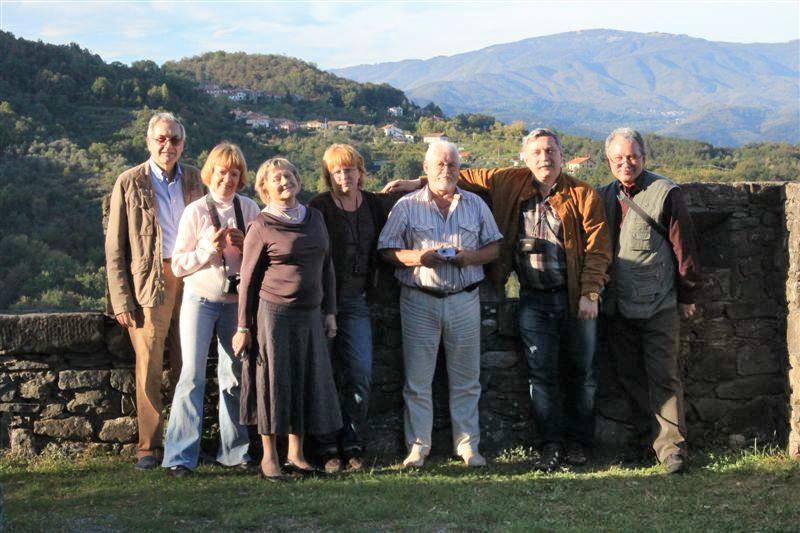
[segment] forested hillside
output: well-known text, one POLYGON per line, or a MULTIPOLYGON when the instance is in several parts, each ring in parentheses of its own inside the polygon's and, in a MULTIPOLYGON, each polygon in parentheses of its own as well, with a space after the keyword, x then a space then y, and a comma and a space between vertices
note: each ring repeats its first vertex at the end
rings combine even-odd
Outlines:
MULTIPOLYGON (((201 165, 207 151, 224 138, 240 144, 253 171, 262 160, 279 154, 289 158, 300 168, 304 200, 321 188, 320 161, 325 148, 332 142, 351 142, 365 155, 370 176, 366 186, 374 190, 390 179, 418 176, 426 146, 420 139, 425 133, 444 132, 460 146, 465 166, 519 166, 519 143, 526 130, 522 122, 503 124, 487 114, 472 114, 441 118, 435 104, 423 111, 408 104, 401 92, 386 86, 363 85, 330 76, 299 60, 261 56, 215 53, 161 66, 142 60, 129 66, 105 61, 77 45, 58 46, 24 40, 0 31, 0 250, 0 310, 102 309, 105 280, 100 202, 122 170, 147 159, 144 138, 147 120, 157 109, 177 113, 188 129, 183 161, 201 165), (300 100, 247 105, 254 110, 272 114, 279 105, 284 117, 297 120, 315 118, 348 119, 360 124, 345 131, 333 129, 314 131, 253 130, 229 113, 237 105, 224 98, 213 99, 197 89, 198 80, 268 91, 285 90, 302 96, 300 100), (409 111, 401 124, 418 142, 395 143, 381 131, 387 103, 399 104, 409 111), (230 70, 227 59, 237 66, 230 70)), ((650 167, 681 181, 736 180, 796 180, 800 174, 800 146, 780 144, 749 145, 735 149, 715 147, 709 144, 648 135, 650 167)), ((598 184, 610 179, 602 160, 602 140, 564 135, 565 160, 588 153, 598 166, 577 171, 578 176, 598 184)))
POLYGON ((403 92, 387 84, 359 83, 319 70, 315 65, 293 58, 275 55, 228 53, 220 51, 164 64, 164 72, 177 74, 201 82, 213 83, 226 88, 243 88, 265 92, 280 98, 265 106, 269 112, 281 116, 291 116, 297 119, 312 119, 323 116, 361 123, 376 124, 389 118, 386 108, 398 106, 411 110, 418 107, 408 101, 403 92))

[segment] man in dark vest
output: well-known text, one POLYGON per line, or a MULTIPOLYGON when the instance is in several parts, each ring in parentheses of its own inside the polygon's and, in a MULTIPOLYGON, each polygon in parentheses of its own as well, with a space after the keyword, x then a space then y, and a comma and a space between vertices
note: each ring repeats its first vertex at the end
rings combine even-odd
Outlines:
POLYGON ((621 385, 642 412, 655 414, 658 428, 653 447, 659 461, 670 474, 683 470, 687 452, 685 445, 686 432, 683 393, 678 363, 680 318, 689 319, 695 314, 694 292, 700 287, 696 247, 692 223, 681 189, 672 181, 644 169, 646 154, 645 144, 640 133, 629 128, 618 128, 606 138, 605 149, 610 169, 616 180, 600 189, 613 237, 614 259, 610 269, 610 280, 603 296, 602 312, 607 318, 609 351, 621 385))

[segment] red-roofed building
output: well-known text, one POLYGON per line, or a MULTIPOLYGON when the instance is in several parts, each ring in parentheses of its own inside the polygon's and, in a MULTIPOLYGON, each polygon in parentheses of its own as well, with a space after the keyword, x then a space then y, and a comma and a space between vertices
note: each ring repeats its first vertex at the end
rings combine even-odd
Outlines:
POLYGON ((585 155, 576 157, 572 159, 566 163, 566 169, 570 172, 574 172, 583 168, 590 169, 594 168, 596 165, 595 161, 587 154, 585 155))

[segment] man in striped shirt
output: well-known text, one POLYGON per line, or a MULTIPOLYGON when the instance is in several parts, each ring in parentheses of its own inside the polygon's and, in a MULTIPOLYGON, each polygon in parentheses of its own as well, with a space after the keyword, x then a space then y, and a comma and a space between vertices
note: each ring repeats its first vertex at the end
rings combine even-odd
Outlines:
POLYGON ((497 259, 502 236, 488 207, 478 196, 457 188, 460 166, 458 151, 453 143, 438 142, 430 144, 423 166, 428 179, 427 186, 402 198, 391 211, 377 244, 385 259, 398 267, 395 275, 402 285, 400 304, 403 338, 405 381, 403 394, 405 405, 404 418, 405 436, 409 454, 403 462, 403 467, 421 467, 430 451, 433 414, 431 388, 440 339, 444 342, 449 383, 449 397, 454 450, 468 466, 483 466, 485 462, 478 449, 480 437, 478 407, 481 389, 479 381, 480 365, 480 307, 478 286, 484 277, 482 265, 497 259))
MULTIPOLYGON (((503 291, 509 272, 515 271, 520 281, 519 330, 528 365, 531 403, 535 422, 540 435, 542 455, 534 467, 547 472, 557 469, 563 461, 577 465, 586 463, 594 432, 594 399, 596 387, 594 352, 599 293, 603 286, 612 254, 609 231, 601 198, 591 186, 562 171, 563 152, 560 140, 553 130, 538 128, 527 135, 521 144, 527 166, 489 169, 478 168, 461 170, 459 187, 489 194, 495 218, 504 233, 499 259, 490 266, 489 275, 498 290, 503 291)), ((399 191, 419 187, 420 180, 388 183, 384 191, 399 191)))

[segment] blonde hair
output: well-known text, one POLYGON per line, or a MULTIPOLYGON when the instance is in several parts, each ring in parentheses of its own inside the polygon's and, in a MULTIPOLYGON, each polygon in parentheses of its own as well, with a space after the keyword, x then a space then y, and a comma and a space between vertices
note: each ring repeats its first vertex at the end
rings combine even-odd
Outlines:
POLYGON ((332 180, 331 171, 335 166, 344 167, 356 167, 361 173, 357 186, 360 188, 366 173, 364 157, 352 146, 347 144, 332 144, 325 152, 322 159, 322 172, 324 181, 329 191, 332 187, 332 180))
POLYGON ((256 174, 255 189, 262 201, 267 205, 270 200, 269 196, 265 191, 265 183, 267 179, 274 170, 287 170, 292 173, 300 186, 300 177, 296 167, 287 159, 280 157, 275 157, 263 162, 259 167, 256 174))
POLYGON ((215 166, 221 166, 230 169, 235 169, 239 170, 239 181, 237 189, 241 189, 247 185, 247 167, 244 155, 241 150, 237 145, 227 142, 222 142, 214 147, 208 156, 201 170, 201 180, 206 186, 210 186, 210 181, 215 166))

